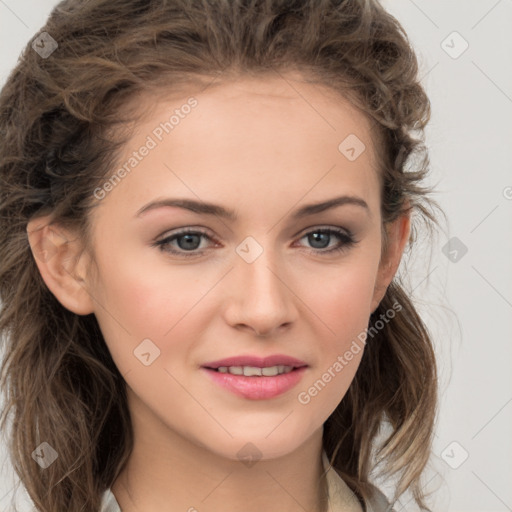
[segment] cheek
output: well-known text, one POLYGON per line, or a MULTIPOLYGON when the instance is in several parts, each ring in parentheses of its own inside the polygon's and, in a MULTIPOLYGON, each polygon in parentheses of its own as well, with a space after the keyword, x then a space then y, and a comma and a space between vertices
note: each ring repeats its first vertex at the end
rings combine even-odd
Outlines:
POLYGON ((321 348, 318 352, 319 358, 310 379, 299 390, 302 394, 297 397, 300 404, 313 406, 322 412, 320 416, 329 416, 346 393, 356 373, 364 351, 366 332, 371 311, 371 304, 378 262, 374 256, 365 257, 360 253, 357 258, 349 263, 348 259, 336 269, 315 277, 316 286, 312 287, 313 278, 304 283, 302 295, 309 308, 308 318, 314 318, 318 329, 312 336, 321 348))
POLYGON ((134 354, 143 340, 149 339, 160 351, 159 357, 154 363, 165 364, 171 369, 178 352, 190 349, 202 324, 206 302, 202 300, 207 296, 219 279, 219 275, 200 274, 191 267, 163 265, 158 266, 136 264, 137 258, 123 259, 119 258, 115 260, 103 260, 99 279, 100 287, 95 290, 102 307, 97 308, 96 315, 107 344, 117 366, 125 371, 140 363, 134 354))
POLYGON ((306 281, 302 279, 301 297, 310 310, 309 316, 313 313, 325 327, 325 339, 346 341, 366 327, 371 311, 371 305, 375 284, 377 268, 377 262, 374 257, 365 258, 363 254, 359 254, 352 262, 347 261, 337 267, 332 267, 325 270, 320 274, 313 274, 306 281))

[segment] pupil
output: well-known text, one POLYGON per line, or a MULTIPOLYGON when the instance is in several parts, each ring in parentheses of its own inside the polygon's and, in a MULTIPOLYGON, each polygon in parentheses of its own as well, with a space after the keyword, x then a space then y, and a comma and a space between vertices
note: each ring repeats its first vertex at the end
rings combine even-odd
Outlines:
POLYGON ((310 244, 312 241, 312 246, 316 248, 324 248, 328 246, 328 233, 314 233, 309 235, 310 239, 310 244), (324 245, 320 244, 320 247, 316 246, 315 245, 320 237, 326 237, 324 241, 326 242, 324 245))
POLYGON ((194 242, 198 243, 199 239, 199 236, 195 234, 187 234, 180 237, 179 237, 178 241, 178 245, 179 245, 181 249, 196 249, 194 242), (183 244, 179 242, 183 240, 185 240, 185 244, 183 244))

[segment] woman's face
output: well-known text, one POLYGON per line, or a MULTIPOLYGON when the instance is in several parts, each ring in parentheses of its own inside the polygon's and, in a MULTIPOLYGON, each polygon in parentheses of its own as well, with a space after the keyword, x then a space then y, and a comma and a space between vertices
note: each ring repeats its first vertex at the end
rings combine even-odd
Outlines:
POLYGON ((270 459, 293 451, 319 430, 344 396, 360 363, 365 329, 384 292, 379 271, 381 248, 380 194, 373 146, 367 120, 346 102, 317 86, 277 77, 273 79, 245 79, 190 92, 168 99, 146 97, 147 115, 127 145, 111 180, 95 193, 100 205, 92 212, 94 264, 86 278, 90 302, 115 363, 126 381, 131 412, 149 433, 163 429, 226 458, 237 459, 249 448, 270 459), (305 368, 280 376, 238 376, 204 368, 208 363, 240 356, 268 357, 278 354, 267 366, 276 366, 281 354, 301 361, 305 368), (164 202, 189 201, 189 207, 165 206, 164 202))

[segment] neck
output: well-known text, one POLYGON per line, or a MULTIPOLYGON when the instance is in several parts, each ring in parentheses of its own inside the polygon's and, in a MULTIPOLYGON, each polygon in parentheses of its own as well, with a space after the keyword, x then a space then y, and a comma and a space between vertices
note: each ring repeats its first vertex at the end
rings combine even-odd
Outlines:
POLYGON ((277 458, 268 459, 262 458, 252 463, 229 459, 193 442, 175 430, 171 430, 158 420, 145 414, 137 414, 137 407, 132 407, 132 421, 134 433, 134 447, 126 465, 111 487, 113 493, 123 512, 177 512, 190 511, 225 512, 231 510, 243 510, 247 512, 295 512, 300 509, 316 512, 328 512, 327 489, 322 461, 322 428, 318 429, 308 440, 292 452, 277 458))

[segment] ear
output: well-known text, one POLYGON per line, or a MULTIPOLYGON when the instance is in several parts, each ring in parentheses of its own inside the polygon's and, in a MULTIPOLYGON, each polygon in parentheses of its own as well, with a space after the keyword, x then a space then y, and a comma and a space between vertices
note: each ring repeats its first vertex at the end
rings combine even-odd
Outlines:
POLYGON ((388 240, 387 251, 382 255, 376 280, 371 309, 372 313, 376 310, 384 296, 399 266, 404 249, 410 234, 410 208, 406 212, 391 223, 386 225, 386 229, 388 240))
POLYGON ((86 287, 87 270, 90 258, 82 249, 79 238, 69 231, 56 224, 52 224, 50 216, 40 216, 29 221, 27 225, 27 233, 30 245, 36 264, 43 279, 49 289, 61 304, 67 309, 79 315, 86 315, 94 312, 94 306, 92 298, 86 287))

